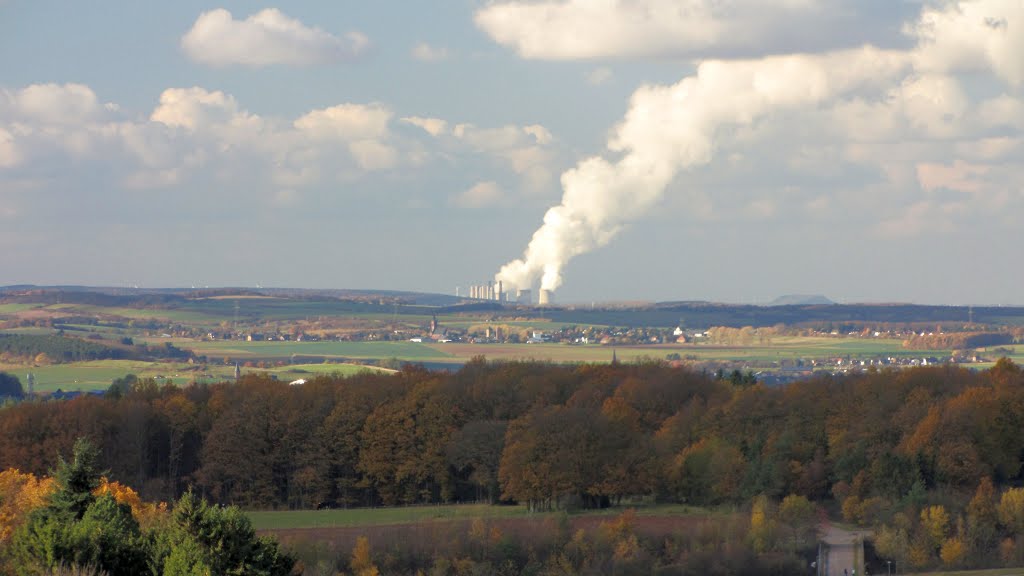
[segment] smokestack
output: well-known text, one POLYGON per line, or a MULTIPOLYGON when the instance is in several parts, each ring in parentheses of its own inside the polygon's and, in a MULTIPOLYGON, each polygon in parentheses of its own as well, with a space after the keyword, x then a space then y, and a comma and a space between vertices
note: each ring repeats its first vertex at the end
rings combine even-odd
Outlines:
POLYGON ((503 282, 499 280, 497 284, 495 296, 495 300, 500 301, 504 301, 503 282))
POLYGON ((538 305, 543 306, 549 305, 553 303, 553 291, 541 288, 539 291, 538 296, 538 305))

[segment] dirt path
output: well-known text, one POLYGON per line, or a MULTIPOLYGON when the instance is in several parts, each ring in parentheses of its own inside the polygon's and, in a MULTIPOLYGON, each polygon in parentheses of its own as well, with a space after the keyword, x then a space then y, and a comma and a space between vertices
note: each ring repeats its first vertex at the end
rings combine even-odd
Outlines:
POLYGON ((832 524, 826 521, 821 525, 820 532, 822 541, 828 544, 828 556, 826 564, 827 572, 821 572, 825 576, 852 576, 854 568, 858 570, 857 576, 862 576, 861 568, 863 564, 863 547, 858 545, 859 539, 871 533, 865 530, 848 530, 832 524))

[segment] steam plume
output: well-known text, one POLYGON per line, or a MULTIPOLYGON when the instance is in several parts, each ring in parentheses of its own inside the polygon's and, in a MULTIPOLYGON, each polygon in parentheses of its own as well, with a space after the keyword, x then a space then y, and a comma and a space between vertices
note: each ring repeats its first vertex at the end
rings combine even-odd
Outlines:
POLYGON ((812 107, 877 81, 882 83, 901 71, 909 62, 907 54, 869 48, 821 55, 788 55, 748 61, 705 61, 694 74, 671 86, 643 86, 633 94, 628 111, 608 142, 608 149, 619 157, 613 162, 599 156, 586 159, 562 175, 563 198, 560 204, 549 209, 540 228, 534 234, 522 258, 506 263, 494 277, 512 287, 527 288, 540 279, 541 289, 554 290, 561 286, 563 269, 572 258, 609 243, 625 225, 650 209, 679 172, 711 162, 723 128, 749 125, 772 112, 799 107, 812 107))

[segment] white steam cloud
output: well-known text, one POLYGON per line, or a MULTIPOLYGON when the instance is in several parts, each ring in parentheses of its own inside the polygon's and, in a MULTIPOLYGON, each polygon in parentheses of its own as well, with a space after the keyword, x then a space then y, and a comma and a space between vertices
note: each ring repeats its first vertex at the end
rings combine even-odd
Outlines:
POLYGON ((540 288, 553 291, 561 285, 563 269, 572 258, 609 243, 626 224, 649 210, 662 196, 667 186, 680 171, 710 163, 718 140, 728 129, 752 124, 773 112, 800 107, 813 107, 889 80, 910 65, 908 53, 867 48, 823 55, 789 55, 749 61, 704 61, 695 74, 671 86, 645 86, 632 95, 629 111, 608 142, 609 150, 620 155, 616 162, 598 156, 587 159, 562 175, 563 197, 560 204, 547 210, 543 224, 534 234, 523 256, 503 266, 495 278, 510 286, 528 288, 540 278, 540 288))
MULTIPOLYGON (((924 127, 926 133, 945 136, 956 131, 950 119, 962 114, 967 102, 951 72, 987 70, 1014 89, 1024 86, 1024 58, 1018 57, 1024 49, 1024 4, 1019 0, 974 0, 943 3, 941 7, 924 7, 917 20, 903 29, 917 44, 908 51, 886 51, 873 48, 809 55, 772 56, 754 60, 709 60, 700 64, 695 74, 671 86, 643 86, 633 94, 627 114, 608 141, 608 148, 617 158, 590 157, 562 175, 563 197, 560 204, 549 209, 522 257, 505 264, 495 276, 509 287, 528 288, 540 280, 541 289, 554 290, 561 286, 563 269, 572 258, 607 244, 627 224, 654 206, 677 173, 709 163, 725 138, 776 113, 830 108, 843 99, 863 108, 866 96, 873 97, 882 109, 909 97, 915 101, 905 112, 911 125, 924 127)), ((1017 98, 1003 97, 1001 121, 1014 116, 1017 98)), ((517 10, 552 9, 553 4, 510 4, 517 10)), ((578 9, 583 5, 572 0, 558 10, 578 9)), ((863 130, 862 126, 850 126, 850 134, 863 130)))

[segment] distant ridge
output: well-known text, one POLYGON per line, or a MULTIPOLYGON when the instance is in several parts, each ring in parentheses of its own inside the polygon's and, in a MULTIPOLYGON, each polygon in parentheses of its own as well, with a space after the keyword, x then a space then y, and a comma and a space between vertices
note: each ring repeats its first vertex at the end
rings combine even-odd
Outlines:
POLYGON ((372 299, 379 298, 397 301, 405 304, 429 306, 455 306, 464 301, 460 298, 445 294, 392 290, 366 289, 318 289, 296 288, 209 287, 199 288, 150 288, 103 286, 59 285, 42 285, 20 284, 16 285, 0 286, 0 298, 22 295, 26 293, 45 294, 63 293, 123 297, 161 297, 171 299, 204 298, 216 296, 253 296, 258 295, 275 297, 313 299, 318 298, 361 299, 372 299))
POLYGON ((812 295, 792 294, 790 295, 784 295, 777 298, 770 302, 767 306, 816 305, 832 305, 836 303, 822 295, 812 295))

